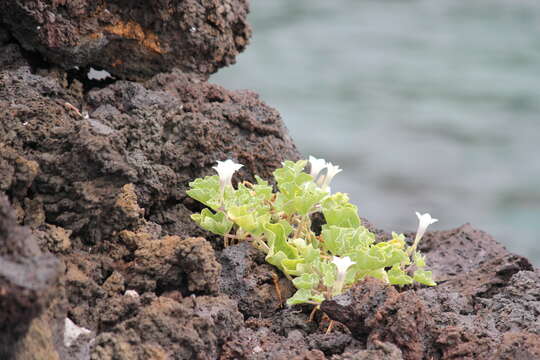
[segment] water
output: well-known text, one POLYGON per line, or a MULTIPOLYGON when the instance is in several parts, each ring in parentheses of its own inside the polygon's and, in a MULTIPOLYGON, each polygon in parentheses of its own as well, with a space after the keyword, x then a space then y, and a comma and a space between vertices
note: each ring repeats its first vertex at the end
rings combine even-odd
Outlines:
POLYGON ((478 0, 471 3, 452 0, 375 0, 371 1, 283 0, 254 0, 250 17, 254 30, 252 42, 235 66, 220 71, 210 80, 231 89, 251 89, 257 91, 265 102, 279 110, 301 152, 330 160, 345 169, 333 181, 332 190, 348 192, 362 215, 387 230, 415 230, 417 221, 414 211, 428 212, 441 220, 432 228, 447 229, 469 222, 474 226, 488 232, 514 252, 527 256, 540 266, 540 171, 540 1, 478 0))

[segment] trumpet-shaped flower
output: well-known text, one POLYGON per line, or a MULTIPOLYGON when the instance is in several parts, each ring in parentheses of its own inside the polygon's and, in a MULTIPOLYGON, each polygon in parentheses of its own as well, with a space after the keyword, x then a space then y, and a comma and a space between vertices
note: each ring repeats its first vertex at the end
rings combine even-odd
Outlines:
POLYGON ((418 244, 425 233, 429 225, 430 225, 438 221, 438 219, 432 218, 430 214, 429 213, 421 214, 419 212, 415 212, 419 220, 419 223, 414 242, 412 246, 409 250, 409 254, 413 254, 416 250, 418 244))
POLYGON ((333 294, 336 295, 340 294, 343 288, 345 282, 347 270, 349 269, 349 267, 355 264, 350 258, 349 256, 344 256, 346 257, 341 258, 337 256, 334 256, 332 262, 332 263, 336 265, 337 271, 336 281, 335 281, 333 290, 333 294))
POLYGON ((326 164, 327 173, 322 180, 322 182, 320 185, 323 190, 327 190, 329 189, 329 185, 332 180, 338 173, 342 171, 337 165, 334 165, 330 162, 326 164))
POLYGON ((421 214, 419 212, 415 212, 419 220, 419 223, 416 235, 415 241, 419 241, 423 236, 427 230, 428 226, 438 221, 438 219, 432 218, 430 214, 429 213, 421 214))
POLYGON ((213 167, 217 172, 219 176, 220 184, 220 188, 222 197, 226 186, 232 187, 232 177, 235 172, 244 166, 229 159, 225 161, 217 161, 217 165, 213 167))
POLYGON ((313 178, 315 182, 321 189, 325 191, 330 192, 330 183, 335 176, 337 174, 342 171, 337 165, 333 165, 331 162, 327 162, 323 159, 318 159, 312 156, 309 156, 309 161, 311 165, 311 169, 310 173, 313 178), (326 168, 326 173, 322 174, 320 173, 326 168))
POLYGON ((311 170, 310 173, 314 180, 318 177, 320 173, 327 165, 325 160, 321 158, 322 159, 318 159, 310 155, 309 157, 309 161, 311 166, 311 170))

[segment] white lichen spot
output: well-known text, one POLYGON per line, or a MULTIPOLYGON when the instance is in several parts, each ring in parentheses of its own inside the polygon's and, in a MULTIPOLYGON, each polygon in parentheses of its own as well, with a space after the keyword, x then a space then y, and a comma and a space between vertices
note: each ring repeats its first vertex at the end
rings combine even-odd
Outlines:
POLYGON ((91 67, 87 75, 88 79, 91 80, 97 80, 99 81, 104 80, 108 78, 112 78, 111 74, 108 72, 104 70, 97 70, 91 67))
POLYGON ((129 296, 135 298, 139 298, 140 295, 134 290, 126 290, 124 294, 124 296, 129 296))
POLYGON ((76 339, 81 335, 89 334, 92 332, 89 330, 85 328, 81 327, 80 327, 73 323, 70 319, 66 317, 65 322, 64 341, 64 345, 69 348, 76 339))

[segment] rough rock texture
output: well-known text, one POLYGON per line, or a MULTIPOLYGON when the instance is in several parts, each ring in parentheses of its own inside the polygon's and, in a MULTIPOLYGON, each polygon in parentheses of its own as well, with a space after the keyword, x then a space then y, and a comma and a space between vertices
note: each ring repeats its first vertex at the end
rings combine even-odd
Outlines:
POLYGON ((239 309, 246 317, 269 316, 274 313, 284 305, 285 300, 293 295, 295 290, 290 281, 286 280, 279 271, 272 266, 265 262, 263 254, 248 243, 243 243, 236 246, 232 246, 225 249, 221 254, 219 261, 223 264, 223 268, 220 279, 219 284, 221 291, 237 301, 239 309), (276 290, 277 283, 281 293, 278 294, 276 290))
MULTIPOLYGON (((33 319, 39 316, 42 311, 46 309, 53 296, 52 292, 59 276, 59 264, 53 256, 41 253, 35 240, 28 229, 17 225, 15 215, 6 197, 0 193, 0 330, 0 358, 4 359, 12 356, 13 345, 22 339, 30 326, 33 319)), ((14 182, 16 187, 20 183, 14 182)))
POLYGON ((477 359, 500 359, 512 357, 526 359, 538 358, 540 346, 540 286, 540 270, 534 269, 525 258, 507 253, 502 247, 486 234, 474 229, 468 224, 454 230, 430 233, 426 238, 424 250, 438 275, 439 285, 431 288, 410 288, 400 292, 373 279, 368 279, 358 284, 347 293, 323 303, 322 308, 330 317, 347 325, 356 339, 366 341, 367 345, 380 341, 389 342, 398 346, 405 359, 418 359, 429 358, 452 359, 472 358, 477 359), (454 257, 455 263, 442 261, 454 257), (440 248, 434 248, 435 243, 442 244, 440 248), (459 263, 456 254, 461 254, 459 263))
POLYGON ((251 35, 251 30, 246 21, 249 3, 245 0, 192 0, 170 1, 146 0, 134 3, 123 0, 80 0, 76 1, 40 0, 0 0, 0 21, 26 50, 40 53, 49 62, 67 69, 88 66, 99 67, 118 77, 134 79, 142 79, 177 67, 184 72, 206 76, 225 66, 235 62, 235 56, 244 49, 251 35))
POLYGON ((189 297, 179 301, 165 297, 153 298, 149 297, 141 299, 142 304, 135 315, 123 321, 119 321, 116 326, 100 334, 96 339, 96 343, 91 358, 96 360, 117 359, 215 359, 221 346, 238 331, 243 322, 242 316, 236 309, 236 304, 226 297, 222 295, 218 297, 201 296, 197 297, 189 297), (145 306, 144 302, 150 303, 145 306))
POLYGON ((127 270, 133 269, 134 273, 127 281, 129 287, 140 292, 151 291, 160 294, 167 291, 171 291, 178 288, 179 284, 186 283, 188 293, 209 294, 215 294, 218 290, 218 280, 221 270, 221 266, 216 260, 213 248, 204 238, 192 238, 182 239, 177 236, 167 236, 161 239, 151 239, 151 241, 142 241, 138 244, 138 248, 135 252, 133 262, 129 263, 127 270))
POLYGON ((94 245, 113 234, 130 226, 138 214, 114 211, 125 184, 132 184, 145 218, 162 226, 164 233, 190 236, 202 234, 188 217, 191 208, 200 206, 185 196, 187 183, 197 177, 213 173, 212 167, 218 159, 234 158, 245 165, 239 176, 257 173, 266 176, 285 159, 297 158, 298 154, 286 132, 277 112, 265 105, 252 92, 229 92, 218 86, 200 82, 179 73, 159 75, 146 84, 120 81, 102 89, 95 89, 83 97, 72 89, 65 90, 54 79, 31 74, 25 67, 13 72, 0 72, 0 144, 3 153, 12 154, 0 168, 2 173, 0 189, 10 189, 14 196, 19 196, 29 184, 29 180, 12 175, 16 170, 21 174, 26 170, 18 169, 15 157, 24 154, 40 171, 38 175, 27 170, 27 176, 37 176, 33 184, 33 200, 42 206, 47 223, 67 229, 84 244, 94 245), (85 108, 90 116, 82 117, 73 106, 85 108))
POLYGON ((330 301, 326 301, 320 308, 333 319, 345 324, 357 339, 365 339, 370 343, 386 341, 396 345, 401 349, 405 358, 412 359, 422 359, 426 350, 423 344, 429 333, 431 319, 427 315, 427 308, 414 292, 399 293, 394 287, 386 286, 376 279, 369 278, 360 282, 351 290, 347 293, 330 301))

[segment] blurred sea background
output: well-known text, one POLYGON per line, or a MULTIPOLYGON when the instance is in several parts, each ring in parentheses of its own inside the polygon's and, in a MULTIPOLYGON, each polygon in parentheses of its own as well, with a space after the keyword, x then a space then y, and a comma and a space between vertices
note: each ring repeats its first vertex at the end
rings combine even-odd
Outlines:
POLYGON ((266 103, 278 110, 302 153, 324 158, 345 169, 333 181, 332 190, 349 193, 352 202, 358 206, 360 215, 385 230, 414 231, 418 225, 414 211, 428 212, 440 220, 432 229, 449 229, 467 222, 491 234, 511 251, 526 256, 540 266, 540 0, 484 0, 466 1, 444 0, 252 0, 250 19, 254 34, 250 45, 234 66, 221 70, 210 80, 231 89, 250 89, 256 91, 266 103))

